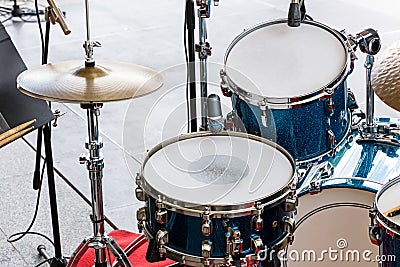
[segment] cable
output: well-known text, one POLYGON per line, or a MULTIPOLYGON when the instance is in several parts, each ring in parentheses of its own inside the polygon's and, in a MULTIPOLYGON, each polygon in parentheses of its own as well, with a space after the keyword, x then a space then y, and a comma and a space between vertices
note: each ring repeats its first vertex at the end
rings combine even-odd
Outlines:
POLYGON ((7 242, 12 243, 13 243, 20 240, 27 235, 36 235, 40 236, 44 238, 48 241, 54 246, 54 243, 50 238, 43 234, 36 232, 30 232, 30 230, 33 226, 36 220, 38 212, 40 200, 42 185, 43 177, 46 164, 46 158, 43 163, 41 175, 40 180, 40 185, 38 191, 34 215, 32 219, 30 224, 26 230, 26 231, 13 234, 8 237, 7 242))
POLYGON ((39 14, 39 9, 38 0, 35 0, 34 2, 36 14, 37 21, 39 29, 41 44, 42 59, 43 59, 45 48, 43 31, 39 14))
POLYGON ((13 234, 6 240, 10 243, 11 243, 15 242, 23 238, 29 232, 33 225, 36 219, 38 213, 39 203, 41 193, 42 185, 46 160, 45 160, 42 167, 42 171, 40 180, 40 184, 38 192, 37 197, 34 215, 32 220, 26 231, 24 232, 13 234), (16 236, 20 236, 18 237, 12 240, 12 238, 16 236))
MULTIPOLYGON (((43 234, 36 232, 19 232, 21 233, 16 233, 10 236, 10 238, 18 235, 22 235, 23 233, 24 237, 26 235, 37 235, 42 237, 46 239, 50 243, 54 246, 54 243, 50 238, 43 234)), ((17 241, 22 238, 23 237, 19 238, 20 239, 13 241, 15 240, 8 241, 11 243, 17 241)))

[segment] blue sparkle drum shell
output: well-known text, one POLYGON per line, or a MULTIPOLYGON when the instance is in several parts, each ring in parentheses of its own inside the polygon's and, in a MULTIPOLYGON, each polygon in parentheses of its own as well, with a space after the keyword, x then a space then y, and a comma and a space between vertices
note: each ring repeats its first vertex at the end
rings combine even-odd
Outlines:
POLYGON ((207 242, 213 244, 209 259, 211 266, 226 264, 228 238, 232 233, 239 234, 242 241, 242 258, 250 257, 256 254, 252 241, 258 238, 264 246, 286 246, 291 234, 287 229, 288 221, 293 223, 296 200, 295 192, 297 181, 294 160, 284 149, 272 142, 259 137, 236 132, 213 134, 204 132, 183 135, 166 141, 152 149, 147 156, 136 184, 146 193, 146 218, 139 223, 150 241, 156 239, 160 231, 168 232, 168 241, 164 245, 166 257, 189 266, 203 266, 204 259, 202 243, 207 242), (169 219, 160 222, 157 217, 161 201, 169 219), (208 218, 212 226, 212 233, 206 234, 202 231, 204 223, 208 218), (263 219, 263 228, 256 229, 254 222, 255 217, 263 219), (292 207, 287 205, 289 199, 294 201, 292 207))
POLYGON ((233 109, 241 120, 247 132, 275 141, 287 150, 298 161, 314 161, 331 152, 344 138, 348 134, 350 125, 350 113, 348 109, 348 91, 346 83, 347 76, 351 71, 345 38, 338 32, 320 23, 312 21, 304 21, 299 28, 287 27, 287 20, 277 20, 258 25, 246 30, 235 39, 229 47, 225 56, 225 67, 221 74, 223 82, 233 94, 231 98, 233 109), (265 108, 266 117, 267 123, 262 123, 262 112, 265 108))
MULTIPOLYGON (((316 250, 318 254, 325 249, 332 248, 345 253, 356 249, 360 254, 361 261, 332 261, 327 258, 322 261, 313 262, 288 260, 288 266, 318 266, 322 264, 326 266, 376 266, 377 262, 363 260, 361 254, 365 251, 371 251, 370 258, 375 259, 379 254, 378 247, 370 242, 368 226, 370 222, 369 211, 372 207, 376 194, 384 184, 400 175, 400 145, 396 138, 383 137, 373 140, 361 137, 357 130, 351 134, 338 148, 338 152, 331 158, 324 162, 311 167, 299 187, 298 192, 299 207, 296 217, 297 227, 295 233, 296 238, 293 245, 289 247, 290 251, 316 250), (337 243, 340 239, 345 240, 347 245, 342 249, 338 248, 337 243), (316 232, 321 234, 315 236, 316 232)), ((397 122, 399 120, 379 118, 377 122, 384 122, 388 125, 392 122, 397 122)))

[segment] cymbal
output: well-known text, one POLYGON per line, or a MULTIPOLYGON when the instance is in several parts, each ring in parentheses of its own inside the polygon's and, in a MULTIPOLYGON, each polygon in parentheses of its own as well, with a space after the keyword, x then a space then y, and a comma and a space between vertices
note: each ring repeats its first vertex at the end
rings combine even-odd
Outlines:
POLYGON ((383 52, 379 56, 373 67, 371 75, 371 80, 373 88, 375 92, 381 100, 389 106, 398 111, 400 111, 400 42, 396 42, 383 52))
POLYGON ((98 60, 95 67, 85 67, 84 61, 69 61, 44 65, 27 70, 21 73, 17 78, 18 89, 27 95, 45 100, 58 102, 88 104, 89 103, 100 103, 137 98, 151 93, 159 89, 163 85, 163 80, 160 74, 148 68, 141 66, 124 62, 104 61, 98 60))

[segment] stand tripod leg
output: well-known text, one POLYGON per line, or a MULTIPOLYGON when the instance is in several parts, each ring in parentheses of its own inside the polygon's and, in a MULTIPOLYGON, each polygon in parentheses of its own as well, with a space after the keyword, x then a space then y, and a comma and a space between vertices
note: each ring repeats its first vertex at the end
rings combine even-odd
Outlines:
POLYGON ((89 243, 91 242, 91 238, 86 238, 77 248, 73 253, 68 263, 67 267, 76 267, 79 261, 84 254, 88 249, 89 247, 89 243))
POLYGON ((120 266, 131 267, 133 267, 132 266, 127 256, 121 248, 115 241, 112 237, 107 237, 105 238, 108 249, 110 250, 115 257, 120 266))
POLYGON ((51 144, 51 133, 50 124, 45 124, 43 131, 46 159, 48 182, 49 197, 50 203, 51 212, 52 226, 54 242, 55 256, 51 263, 51 267, 62 267, 66 265, 65 260, 63 259, 61 247, 59 224, 58 216, 57 201, 54 176, 53 163, 52 151, 51 144))

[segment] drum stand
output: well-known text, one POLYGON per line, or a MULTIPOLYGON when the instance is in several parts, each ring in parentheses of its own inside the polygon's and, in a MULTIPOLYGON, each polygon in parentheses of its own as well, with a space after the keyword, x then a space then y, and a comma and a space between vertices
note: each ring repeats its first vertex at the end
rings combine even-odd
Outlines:
POLYGON ((93 248, 95 253, 94 267, 107 267, 107 260, 106 249, 108 248, 121 266, 132 267, 125 253, 112 237, 108 237, 105 233, 104 228, 104 219, 102 184, 104 160, 101 150, 103 144, 99 135, 98 118, 102 104, 81 104, 81 108, 86 109, 87 110, 88 134, 88 140, 85 145, 85 146, 89 151, 88 155, 79 157, 80 163, 85 164, 89 172, 89 176, 91 183, 92 211, 91 219, 93 226, 93 236, 87 237, 78 247, 73 254, 67 266, 72 267, 77 266, 79 260, 82 256, 89 248, 93 248))
MULTIPOLYGON (((199 44, 196 44, 195 49, 199 54, 200 64, 200 86, 201 108, 201 122, 200 131, 206 131, 208 122, 207 121, 207 99, 208 95, 207 90, 207 59, 211 54, 211 48, 210 44, 206 41, 207 37, 206 18, 210 18, 210 12, 211 0, 197 0, 197 6, 199 6, 198 12, 199 22, 199 44)), ((220 0, 214 0, 214 5, 218 6, 220 0)))

